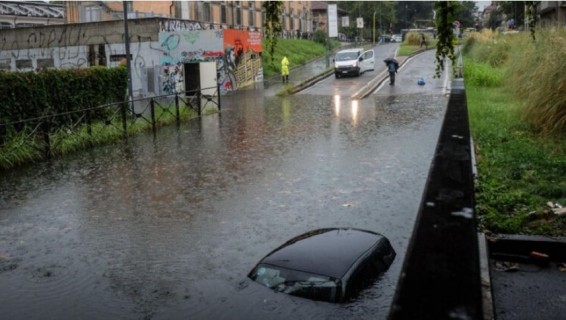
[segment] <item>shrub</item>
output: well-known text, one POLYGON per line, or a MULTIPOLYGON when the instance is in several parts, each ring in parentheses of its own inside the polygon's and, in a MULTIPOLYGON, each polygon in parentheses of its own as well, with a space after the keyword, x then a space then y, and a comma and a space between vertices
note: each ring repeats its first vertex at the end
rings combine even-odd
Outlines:
POLYGON ((313 41, 317 43, 325 45, 327 40, 327 35, 324 31, 320 30, 318 30, 314 32, 313 37, 313 41))

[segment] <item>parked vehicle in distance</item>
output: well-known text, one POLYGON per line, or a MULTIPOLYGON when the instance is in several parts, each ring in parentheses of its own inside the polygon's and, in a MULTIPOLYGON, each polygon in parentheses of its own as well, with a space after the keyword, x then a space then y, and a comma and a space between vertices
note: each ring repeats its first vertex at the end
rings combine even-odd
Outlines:
POLYGON ((393 34, 391 38, 391 42, 395 42, 399 43, 403 41, 402 39, 402 35, 400 34, 393 34))
POLYGON ((377 233, 365 230, 349 228, 328 228, 311 231, 293 238, 264 257, 253 269, 248 276, 252 280, 276 291, 313 300, 318 300, 330 302, 346 302, 357 296, 360 291, 374 283, 378 276, 387 270, 392 263, 396 255, 388 239, 377 233))
POLYGON ((347 49, 343 50, 337 52, 333 60, 334 64, 335 77, 340 78, 341 76, 353 74, 353 75, 358 76, 364 72, 374 70, 374 51, 372 50, 363 51, 363 48, 355 48, 351 49, 347 49))

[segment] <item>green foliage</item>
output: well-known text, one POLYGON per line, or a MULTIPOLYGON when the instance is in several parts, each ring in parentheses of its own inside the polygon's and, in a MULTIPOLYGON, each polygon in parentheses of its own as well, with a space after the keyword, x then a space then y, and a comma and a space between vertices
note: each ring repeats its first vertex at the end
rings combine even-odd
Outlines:
POLYGON ((262 4, 265 10, 266 19, 264 27, 265 29, 264 43, 266 43, 267 51, 271 58, 271 62, 273 62, 275 49, 277 47, 278 39, 282 31, 281 12, 283 5, 283 1, 266 1, 262 4))
MULTIPOLYGON (((0 94, 4 98, 0 110, 0 123, 11 123, 43 116, 73 111, 104 104, 124 100, 127 83, 127 72, 125 67, 110 68, 96 67, 81 69, 58 69, 44 70, 37 73, 33 72, 0 72, 0 94)), ((94 114, 94 118, 105 118, 105 113, 94 114)), ((56 119, 51 125, 58 126, 59 124, 56 119)))
POLYGON ((476 204, 482 228, 495 232, 556 235, 566 235, 565 222, 561 216, 547 215, 545 205, 548 201, 566 204, 566 185, 563 178, 566 173, 566 141, 564 137, 554 138, 537 136, 521 119, 520 113, 521 107, 520 100, 504 87, 484 87, 468 81, 466 76, 469 60, 465 60, 465 79, 469 118, 475 145, 478 170, 478 176, 476 186, 476 204))
POLYGON ((503 70, 495 69, 484 63, 479 63, 469 58, 464 58, 464 75, 465 83, 475 86, 490 87, 495 87, 499 86, 503 83, 504 75, 503 70))
MULTIPOLYGON (((454 66, 456 57, 454 51, 454 44, 455 40, 452 25, 455 20, 455 14, 457 9, 457 5, 455 1, 438 1, 435 3, 436 15, 436 24, 438 41, 436 45, 436 62, 435 77, 439 78, 444 70, 444 62, 446 58, 450 59, 454 66)), ((456 68, 452 71, 455 72, 456 68)))
POLYGON ((325 45, 327 40, 327 35, 325 32, 321 30, 318 30, 314 32, 313 37, 313 41, 320 44, 325 45))

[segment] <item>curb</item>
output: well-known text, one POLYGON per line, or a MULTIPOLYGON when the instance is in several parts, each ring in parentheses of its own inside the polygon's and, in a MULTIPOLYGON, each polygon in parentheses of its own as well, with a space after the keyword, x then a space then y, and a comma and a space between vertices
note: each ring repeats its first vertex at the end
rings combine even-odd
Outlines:
POLYGON ((549 261, 566 262, 566 238, 554 238, 543 236, 511 235, 486 235, 486 240, 489 256, 494 258, 498 257, 513 260, 528 261, 533 259, 531 253, 535 252, 547 254, 549 261))

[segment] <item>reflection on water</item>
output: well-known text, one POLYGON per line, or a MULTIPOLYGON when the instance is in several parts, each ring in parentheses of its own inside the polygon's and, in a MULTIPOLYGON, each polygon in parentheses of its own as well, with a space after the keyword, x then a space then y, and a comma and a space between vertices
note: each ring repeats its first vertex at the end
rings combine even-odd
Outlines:
MULTIPOLYGON (((391 102, 363 100, 340 111, 340 97, 302 96, 264 99, 251 91, 235 98, 227 97, 221 114, 208 116, 185 124, 160 129, 156 134, 143 134, 111 146, 102 147, 66 158, 3 174, 0 178, 0 298, 3 316, 10 319, 115 318, 125 319, 154 318, 228 319, 241 318, 281 319, 298 318, 327 319, 365 319, 384 318, 390 304, 436 141, 445 103, 443 97, 402 97, 391 102), (354 227, 372 230, 387 235, 399 256, 387 273, 355 302, 341 305, 314 302, 271 292, 266 288, 240 284, 255 263, 273 249, 292 237, 310 230, 325 227, 354 227)), ((349 106, 351 101, 342 101, 343 106, 349 106)))

